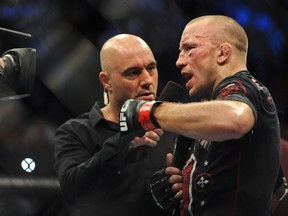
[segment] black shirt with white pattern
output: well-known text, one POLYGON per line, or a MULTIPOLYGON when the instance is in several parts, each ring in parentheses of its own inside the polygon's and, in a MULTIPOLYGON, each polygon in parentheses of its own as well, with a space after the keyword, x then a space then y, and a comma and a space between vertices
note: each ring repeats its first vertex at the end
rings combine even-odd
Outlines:
POLYGON ((236 74, 226 78, 216 87, 211 96, 211 100, 235 100, 243 102, 249 105, 253 112, 255 117, 255 124, 252 130, 240 139, 230 140, 222 142, 213 142, 206 140, 196 140, 194 144, 194 151, 183 170, 184 176, 184 209, 183 211, 184 215, 204 216, 267 216, 271 215, 271 199, 279 168, 279 142, 280 138, 279 129, 279 124, 276 107, 270 94, 267 88, 257 80, 247 71, 241 71, 236 74))

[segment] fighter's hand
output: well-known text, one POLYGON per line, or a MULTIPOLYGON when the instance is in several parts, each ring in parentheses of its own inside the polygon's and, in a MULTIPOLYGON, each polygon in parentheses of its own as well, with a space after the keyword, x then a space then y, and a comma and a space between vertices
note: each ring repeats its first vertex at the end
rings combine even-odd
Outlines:
POLYGON ((149 187, 153 198, 156 203, 160 208, 165 210, 167 211, 171 211, 178 205, 179 205, 181 199, 183 195, 183 182, 182 184, 183 179, 181 174, 181 170, 175 167, 172 167, 173 163, 173 155, 170 153, 168 153, 166 159, 166 163, 167 167, 154 173, 151 179, 149 187))
POLYGON ((164 131, 161 129, 159 128, 151 131, 147 131, 143 137, 135 137, 130 143, 130 147, 132 148, 136 148, 140 146, 146 145, 151 147, 155 147, 163 134, 164 134, 164 131))
POLYGON ((175 192, 174 198, 177 199, 181 199, 183 195, 183 179, 181 170, 175 167, 173 167, 174 155, 170 153, 168 153, 166 157, 166 166, 167 166, 165 170, 166 175, 169 175, 168 182, 171 186, 171 190, 175 192))
POLYGON ((120 120, 120 129, 122 138, 127 140, 130 141, 135 137, 143 137, 146 131, 150 131, 160 127, 155 119, 153 114, 154 110, 161 102, 159 101, 151 101, 135 100, 131 99, 126 101, 123 105, 121 109, 119 118, 120 120))

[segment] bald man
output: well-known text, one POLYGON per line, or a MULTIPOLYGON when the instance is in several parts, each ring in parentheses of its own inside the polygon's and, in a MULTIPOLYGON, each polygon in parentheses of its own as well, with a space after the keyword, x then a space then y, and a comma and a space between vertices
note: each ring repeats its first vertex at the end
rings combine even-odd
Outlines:
POLYGON ((123 141, 119 129, 119 115, 122 104, 128 99, 146 100, 150 101, 155 99, 158 85, 158 76, 157 63, 151 50, 144 40, 136 36, 127 34, 121 34, 113 37, 104 43, 100 53, 100 57, 102 70, 99 74, 99 78, 108 96, 108 103, 96 102, 91 111, 66 122, 58 128, 55 137, 55 168, 59 178, 62 191, 67 201, 76 207, 77 213, 82 216, 92 215, 103 216, 155 216, 164 215, 152 200, 152 196, 148 192, 148 186, 150 178, 154 172, 165 166, 165 154, 174 150, 173 134, 163 135, 163 129, 156 129, 145 133, 144 137, 135 137, 131 142, 123 141), (160 149, 156 146, 161 137, 161 142, 165 142, 160 149))
MULTIPOLYGON (((186 25, 181 37, 179 48, 180 52, 176 64, 181 70, 181 74, 187 79, 186 86, 190 96, 199 102, 183 104, 179 103, 157 102, 151 107, 150 113, 145 109, 145 114, 155 121, 145 122, 138 118, 138 124, 147 131, 159 127, 166 131, 172 131, 195 140, 187 155, 175 155, 175 157, 183 157, 188 159, 183 169, 184 178, 182 215, 189 216, 267 216, 271 215, 271 199, 279 168, 279 142, 280 138, 278 117, 276 108, 268 89, 254 77, 250 73, 247 68, 247 59, 248 41, 246 33, 239 23, 230 17, 217 15, 208 15, 194 19, 186 25)), ((122 116, 130 116, 134 119, 143 115, 144 111, 139 104, 147 109, 146 102, 129 100, 124 105, 128 111, 134 110, 134 114, 122 112, 122 116), (137 109, 133 109, 136 105, 137 109)), ((128 129, 134 129, 128 124, 128 129)), ((127 122, 131 121, 128 117, 127 122)))

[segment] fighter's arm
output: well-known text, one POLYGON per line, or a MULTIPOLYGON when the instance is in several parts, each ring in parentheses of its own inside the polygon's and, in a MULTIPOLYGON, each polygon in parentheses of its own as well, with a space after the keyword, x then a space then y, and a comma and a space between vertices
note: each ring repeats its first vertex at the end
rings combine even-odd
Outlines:
POLYGON ((254 125, 255 119, 253 112, 249 105, 243 102, 239 101, 227 100, 223 101, 219 100, 209 101, 183 104, 175 103, 163 103, 155 108, 153 115, 160 126, 163 130, 172 131, 190 138, 199 139, 206 139, 216 141, 221 141, 240 138, 252 129, 254 125))
POLYGON ((125 138, 132 141, 131 137, 135 137, 137 133, 144 133, 140 131, 146 131, 153 130, 157 128, 176 133, 194 139, 205 139, 213 141, 222 141, 230 139, 238 139, 250 131, 253 127, 256 120, 251 106, 244 102, 236 100, 216 100, 201 102, 195 102, 183 104, 178 103, 160 102, 155 103, 135 100, 128 100, 123 105, 120 116, 120 125, 125 138))

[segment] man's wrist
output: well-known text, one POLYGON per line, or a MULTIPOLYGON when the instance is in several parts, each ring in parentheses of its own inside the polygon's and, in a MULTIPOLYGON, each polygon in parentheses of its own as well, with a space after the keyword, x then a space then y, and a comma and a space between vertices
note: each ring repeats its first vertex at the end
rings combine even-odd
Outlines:
POLYGON ((142 105, 139 111, 138 120, 143 129, 147 131, 152 130, 158 128, 160 128, 160 126, 154 116, 154 111, 156 107, 162 103, 163 102, 157 101, 150 101, 152 102, 148 102, 142 105))

